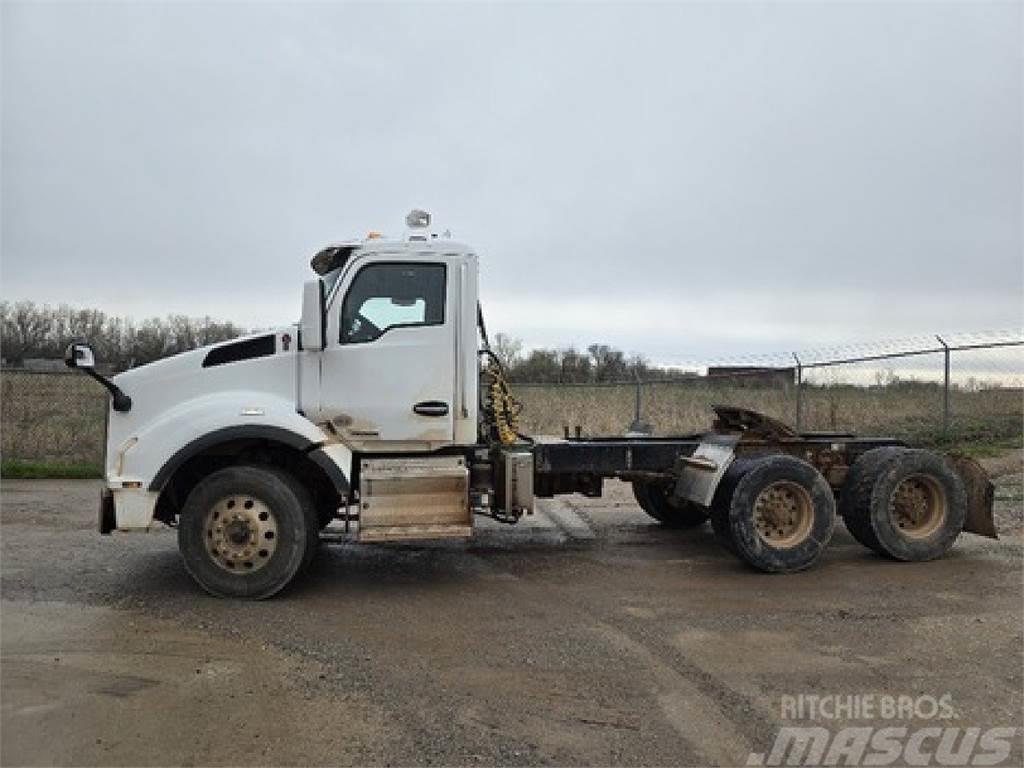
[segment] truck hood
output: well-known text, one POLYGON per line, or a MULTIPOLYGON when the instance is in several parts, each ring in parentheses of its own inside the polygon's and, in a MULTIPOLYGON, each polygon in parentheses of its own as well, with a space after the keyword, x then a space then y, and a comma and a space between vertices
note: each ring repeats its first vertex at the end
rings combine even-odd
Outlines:
POLYGON ((190 400, 232 390, 253 393, 263 393, 296 403, 297 371, 297 329, 292 326, 211 345, 176 355, 119 374, 112 379, 132 400, 132 409, 125 413, 111 412, 111 425, 130 431, 139 429, 171 408, 179 407, 190 400))
POLYGON ((203 369, 211 369, 227 364, 282 354, 294 355, 296 351, 297 328, 293 325, 209 345, 161 359, 118 374, 112 379, 123 388, 130 386, 134 383, 167 376, 186 370, 194 372, 203 369))

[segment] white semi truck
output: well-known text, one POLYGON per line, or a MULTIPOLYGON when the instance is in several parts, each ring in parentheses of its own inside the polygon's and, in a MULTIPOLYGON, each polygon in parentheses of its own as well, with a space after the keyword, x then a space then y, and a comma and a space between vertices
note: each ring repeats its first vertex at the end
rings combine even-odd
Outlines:
POLYGON ((674 528, 698 527, 707 521, 729 550, 762 572, 792 572, 812 565, 831 538, 838 511, 857 540, 885 556, 910 562, 940 557, 963 530, 994 537, 991 485, 977 463, 913 449, 895 440, 836 433, 797 433, 782 423, 744 409, 719 406, 713 428, 707 433, 669 437, 531 438, 518 433, 517 409, 499 360, 490 350, 478 300, 478 258, 471 247, 431 233, 429 215, 414 210, 401 240, 376 236, 326 247, 311 260, 316 277, 304 285, 300 324, 191 351, 107 378, 96 372, 94 353, 86 342, 69 346, 66 363, 91 375, 111 392, 99 532, 148 530, 155 525, 176 526, 184 567, 203 588, 218 596, 265 599, 285 587, 314 557, 322 530, 336 519, 361 543, 471 536, 477 514, 512 523, 533 510, 534 498, 573 493, 600 496, 605 478, 631 482, 638 504, 658 522, 674 528))

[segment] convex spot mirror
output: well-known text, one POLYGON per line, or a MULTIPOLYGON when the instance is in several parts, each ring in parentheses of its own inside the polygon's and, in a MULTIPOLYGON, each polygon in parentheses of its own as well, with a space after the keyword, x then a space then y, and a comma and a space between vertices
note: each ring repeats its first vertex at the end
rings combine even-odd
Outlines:
POLYGON ((95 368, 95 355, 93 349, 86 343, 80 343, 76 342, 69 345, 65 353, 65 363, 69 368, 91 370, 95 368))

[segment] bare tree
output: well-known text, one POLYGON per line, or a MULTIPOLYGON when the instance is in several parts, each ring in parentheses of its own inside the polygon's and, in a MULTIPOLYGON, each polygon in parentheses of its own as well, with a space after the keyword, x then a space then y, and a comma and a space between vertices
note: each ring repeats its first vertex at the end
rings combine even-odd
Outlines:
POLYGON ((631 372, 623 352, 603 344, 593 344, 588 347, 588 351, 593 359, 594 375, 595 380, 599 382, 621 381, 628 380, 631 372))
POLYGON ((561 381, 566 382, 584 383, 592 380, 593 374, 593 368, 590 357, 571 348, 560 351, 561 381))
POLYGON ((522 342, 503 333, 499 332, 495 337, 492 349, 503 365, 507 369, 513 368, 521 362, 522 358, 522 342))
POLYGON ((52 313, 38 309, 33 302, 22 301, 12 304, 5 301, 0 304, 0 348, 4 357, 12 363, 19 364, 27 357, 31 356, 42 347, 53 325, 52 313))

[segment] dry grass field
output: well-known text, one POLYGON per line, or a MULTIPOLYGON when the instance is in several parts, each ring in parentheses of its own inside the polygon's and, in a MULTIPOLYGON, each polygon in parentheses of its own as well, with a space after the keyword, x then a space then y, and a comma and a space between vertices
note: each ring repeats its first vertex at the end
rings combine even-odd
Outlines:
POLYGON ((104 390, 84 375, 71 373, 42 373, 15 371, 4 371, 0 377, 0 450, 5 465, 16 462, 74 467, 81 469, 98 468, 102 462, 104 435, 104 421, 108 396, 104 390))
MULTIPOLYGON (((941 388, 933 385, 896 385, 871 387, 839 386, 805 386, 801 394, 802 430, 850 431, 862 434, 887 435, 928 443, 940 440, 944 399, 941 388)), ((656 434, 681 434, 708 429, 713 418, 712 405, 720 404, 747 407, 795 425, 797 400, 795 387, 744 387, 715 385, 704 382, 644 385, 641 389, 640 417, 652 426, 656 434)), ((523 403, 522 424, 524 432, 538 434, 561 434, 567 425, 572 431, 579 425, 585 435, 621 435, 635 419, 636 386, 600 386, 515 385, 513 390, 523 403)), ((971 443, 986 442, 1019 444, 1024 416, 1024 393, 1018 389, 991 389, 975 391, 951 391, 951 439, 959 438, 971 443)))

